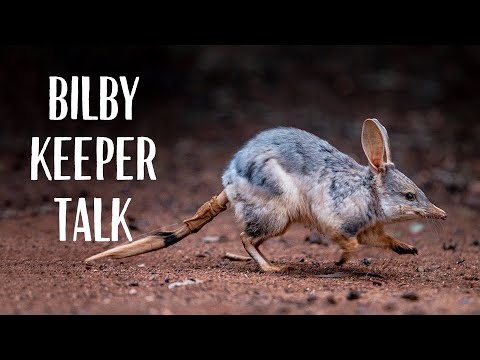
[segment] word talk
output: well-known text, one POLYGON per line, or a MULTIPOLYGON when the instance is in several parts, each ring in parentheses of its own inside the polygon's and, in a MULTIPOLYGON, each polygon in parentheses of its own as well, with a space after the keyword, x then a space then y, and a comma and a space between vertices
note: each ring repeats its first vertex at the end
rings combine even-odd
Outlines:
MULTIPOLYGON (((124 217, 126 210, 131 200, 129 197, 120 212, 120 198, 112 198, 111 237, 103 237, 101 228, 102 212, 102 198, 94 198, 93 214, 94 222, 94 241, 99 242, 118 241, 118 229, 121 224, 129 241, 133 241, 124 217)), ((92 237, 86 202, 86 198, 79 198, 78 201, 73 234, 73 241, 77 240, 79 234, 83 234, 85 241, 91 241, 92 237)), ((67 203, 71 201, 71 198, 54 198, 54 201, 59 203, 59 237, 60 241, 66 241, 67 203)))

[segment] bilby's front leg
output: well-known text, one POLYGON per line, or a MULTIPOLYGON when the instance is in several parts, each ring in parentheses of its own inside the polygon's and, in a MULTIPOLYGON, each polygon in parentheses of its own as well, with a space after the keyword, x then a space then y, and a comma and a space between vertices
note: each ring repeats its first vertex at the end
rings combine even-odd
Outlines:
POLYGON ((403 254, 407 254, 418 255, 418 250, 413 246, 396 239, 386 234, 383 238, 383 242, 388 243, 387 248, 389 248, 398 254, 402 255, 403 254))
POLYGON ((417 249, 413 246, 403 242, 385 233, 382 226, 378 226, 376 227, 370 228, 362 232, 357 235, 358 240, 359 244, 370 245, 392 250, 398 254, 408 254, 417 255, 418 253, 417 249))
POLYGON ((354 237, 347 237, 341 234, 337 234, 333 236, 332 235, 332 240, 339 244, 339 245, 343 251, 340 259, 336 262, 334 263, 338 266, 340 266, 346 263, 351 257, 353 253, 354 253, 358 246, 358 242, 356 238, 354 237))

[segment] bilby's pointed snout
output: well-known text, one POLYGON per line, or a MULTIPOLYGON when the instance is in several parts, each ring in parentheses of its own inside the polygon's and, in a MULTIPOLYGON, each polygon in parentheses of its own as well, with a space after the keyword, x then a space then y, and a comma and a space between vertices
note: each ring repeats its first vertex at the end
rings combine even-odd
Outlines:
POLYGON ((438 207, 431 203, 429 204, 429 208, 428 210, 431 217, 434 218, 445 220, 446 220, 447 216, 446 212, 438 207))

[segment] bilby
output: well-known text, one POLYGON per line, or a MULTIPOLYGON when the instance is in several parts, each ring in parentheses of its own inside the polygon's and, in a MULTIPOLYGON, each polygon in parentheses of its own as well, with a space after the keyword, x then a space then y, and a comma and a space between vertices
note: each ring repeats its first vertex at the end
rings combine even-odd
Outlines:
POLYGON ((336 264, 341 265, 349 260, 359 244, 383 247, 399 254, 417 254, 416 248, 385 233, 384 224, 419 218, 446 219, 446 212, 432 204, 414 182, 397 169, 392 161, 387 131, 377 119, 366 119, 363 124, 361 141, 369 166, 363 166, 325 141, 308 132, 293 128, 277 128, 261 132, 251 139, 233 156, 222 177, 223 191, 201 206, 193 217, 184 221, 182 226, 176 230, 155 232, 143 239, 111 249, 86 259, 88 261, 107 257, 122 258, 160 249, 174 244, 190 234, 198 231, 231 204, 236 216, 243 226, 243 231, 240 235, 245 250, 263 271, 279 271, 285 267, 271 264, 259 249, 260 245, 269 238, 284 234, 292 223, 300 223, 317 229, 328 236, 341 247, 343 253, 336 264))

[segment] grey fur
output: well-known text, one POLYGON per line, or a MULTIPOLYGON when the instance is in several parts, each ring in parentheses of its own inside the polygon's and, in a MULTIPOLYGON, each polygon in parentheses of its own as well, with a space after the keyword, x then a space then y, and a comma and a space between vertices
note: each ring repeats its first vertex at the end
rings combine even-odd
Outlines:
POLYGON ((315 226, 323 232, 339 233, 348 238, 353 237, 361 231, 378 223, 389 222, 411 217, 401 205, 417 205, 425 216, 429 202, 421 190, 410 180, 394 167, 393 163, 387 163, 382 174, 377 174, 368 166, 363 166, 325 141, 314 135, 303 130, 292 128, 276 128, 259 133, 244 145, 233 157, 223 174, 222 181, 229 200, 232 204, 238 218, 243 222, 246 234, 254 238, 275 236, 284 232, 289 224, 297 222, 315 226), (406 200, 404 194, 409 191, 414 192, 417 196, 417 203, 406 200))

